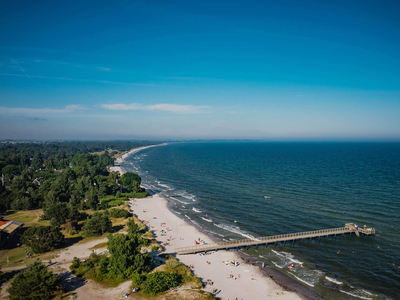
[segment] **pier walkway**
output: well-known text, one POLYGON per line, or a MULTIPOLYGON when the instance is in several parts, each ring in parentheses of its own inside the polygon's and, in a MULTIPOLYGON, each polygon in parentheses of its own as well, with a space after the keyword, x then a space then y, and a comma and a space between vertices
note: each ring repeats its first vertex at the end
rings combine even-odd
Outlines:
POLYGON ((188 254, 218 250, 225 249, 229 249, 269 244, 273 243, 308 239, 320 237, 334 236, 342 234, 348 234, 355 233, 358 237, 360 234, 367 235, 375 235, 375 228, 358 228, 356 224, 352 223, 346 223, 344 227, 312 231, 295 233, 286 234, 271 236, 249 239, 234 240, 232 241, 206 244, 184 247, 176 248, 175 251, 178 254, 188 254))

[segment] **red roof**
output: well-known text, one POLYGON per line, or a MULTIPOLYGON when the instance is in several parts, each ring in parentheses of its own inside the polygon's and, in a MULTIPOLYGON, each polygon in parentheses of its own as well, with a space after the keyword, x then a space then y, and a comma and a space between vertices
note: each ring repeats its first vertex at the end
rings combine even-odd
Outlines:
POLYGON ((0 220, 0 226, 1 226, 11 221, 7 220, 0 220))

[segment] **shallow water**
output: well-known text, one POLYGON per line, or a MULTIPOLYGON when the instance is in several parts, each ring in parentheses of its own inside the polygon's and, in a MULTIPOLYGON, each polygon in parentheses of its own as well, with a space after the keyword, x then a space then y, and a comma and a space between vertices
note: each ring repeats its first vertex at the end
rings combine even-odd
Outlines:
POLYGON ((177 212, 223 239, 230 240, 329 228, 342 227, 347 221, 375 228, 379 234, 375 237, 339 236, 335 238, 319 239, 271 247, 250 248, 248 253, 276 268, 315 290, 326 299, 400 299, 400 241, 398 230, 400 223, 400 143, 181 143, 147 149, 129 157, 122 166, 125 170, 140 173, 144 183, 161 192, 176 204, 174 208, 177 212), (286 269, 293 263, 294 269, 286 269))

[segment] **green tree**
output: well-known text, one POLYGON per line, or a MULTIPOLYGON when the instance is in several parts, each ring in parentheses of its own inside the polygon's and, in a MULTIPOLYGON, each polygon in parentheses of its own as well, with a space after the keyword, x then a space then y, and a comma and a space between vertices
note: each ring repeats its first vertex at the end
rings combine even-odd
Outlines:
POLYGON ((4 174, 5 178, 5 180, 9 180, 13 178, 14 175, 18 175, 19 174, 19 170, 18 166, 12 165, 5 165, 7 166, 3 167, 2 172, 4 174))
POLYGON ((28 197, 24 197, 16 199, 12 202, 11 207, 14 210, 26 210, 30 209, 31 205, 31 204, 28 197))
POLYGON ((87 202, 86 202, 90 209, 96 210, 98 208, 99 202, 97 192, 92 186, 89 191, 86 193, 87 197, 87 202))
POLYGON ((43 167, 43 157, 41 153, 39 152, 37 152, 34 156, 32 163, 32 168, 35 170, 37 170, 43 167))
POLYGON ((121 181, 122 185, 130 192, 136 192, 134 193, 141 191, 140 185, 141 181, 141 180, 140 176, 134 173, 129 172, 122 174, 121 181))
POLYGON ((70 208, 67 203, 61 202, 53 202, 55 203, 46 204, 45 213, 43 217, 44 218, 50 220, 54 218, 57 222, 59 224, 64 224, 67 218, 68 219, 70 215, 70 208))
POLYGON ((128 235, 121 234, 109 235, 107 244, 110 257, 109 271, 111 276, 121 278, 128 278, 134 273, 148 272, 151 268, 151 264, 152 260, 148 253, 142 254, 140 252, 142 245, 146 244, 145 239, 141 238, 139 234, 137 234, 137 230, 133 222, 128 222, 128 235))
POLYGON ((112 232, 112 223, 110 219, 107 215, 103 213, 95 212, 90 219, 89 219, 84 223, 83 228, 85 235, 90 236, 94 236, 103 234, 106 232, 112 232))
POLYGON ((64 237, 62 233, 60 232, 60 228, 51 226, 41 226, 37 227, 32 227, 26 230, 21 238, 21 242, 31 248, 33 252, 38 253, 42 253, 53 249, 60 244, 64 237))
POLYGON ((10 288, 8 289, 9 295, 9 300, 43 300, 52 299, 56 291, 61 289, 61 279, 54 274, 50 271, 43 264, 39 262, 35 262, 26 269, 18 273, 15 277, 11 284, 10 288))

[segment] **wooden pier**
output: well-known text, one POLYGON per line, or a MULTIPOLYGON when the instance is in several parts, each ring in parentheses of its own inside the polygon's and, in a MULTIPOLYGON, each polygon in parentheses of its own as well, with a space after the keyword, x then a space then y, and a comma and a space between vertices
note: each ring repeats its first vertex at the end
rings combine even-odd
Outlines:
POLYGON ((234 240, 232 241, 206 244, 184 247, 176 248, 175 251, 178 254, 190 254, 194 253, 212 251, 224 249, 225 250, 253 246, 265 245, 274 243, 290 241, 309 239, 320 237, 334 236, 344 234, 350 234, 355 233, 358 237, 360 234, 369 236, 375 234, 375 228, 362 228, 356 227, 357 225, 353 223, 346 223, 344 227, 312 231, 286 234, 271 236, 249 239, 234 240))

